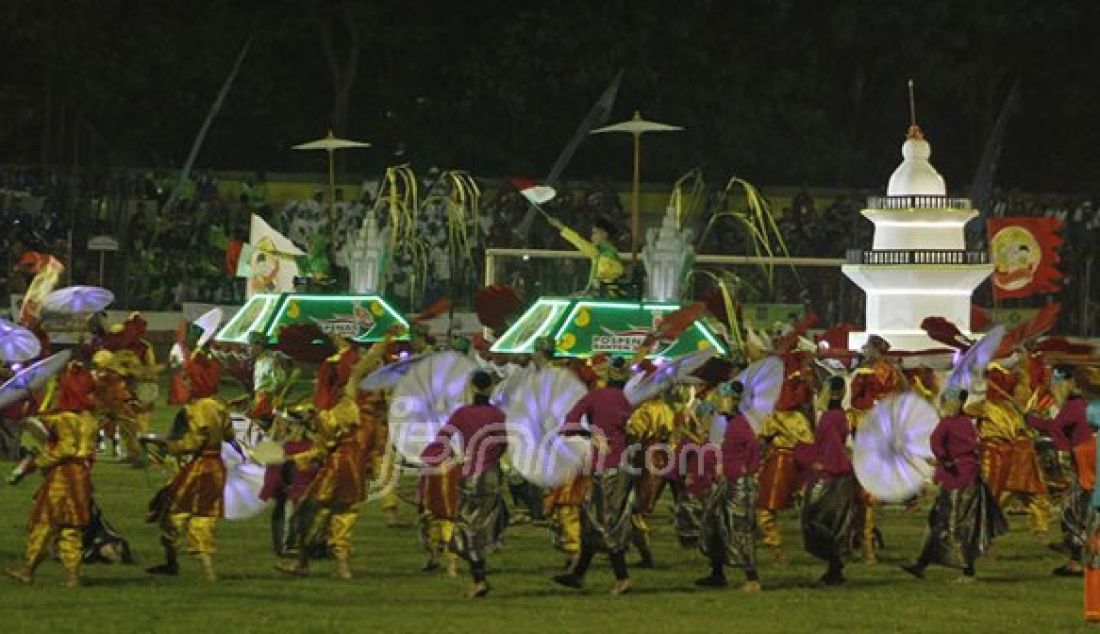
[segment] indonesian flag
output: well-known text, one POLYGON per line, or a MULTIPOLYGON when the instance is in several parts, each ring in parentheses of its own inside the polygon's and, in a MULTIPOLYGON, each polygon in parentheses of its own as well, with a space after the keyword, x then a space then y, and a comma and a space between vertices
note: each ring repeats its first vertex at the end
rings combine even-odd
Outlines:
POLYGON ((993 293, 995 299, 1022 298, 1036 294, 1058 292, 1062 275, 1057 266, 1059 261, 1058 250, 1063 241, 1059 234, 1063 224, 1057 218, 1035 217, 1007 217, 987 220, 991 260, 994 266, 993 278, 993 293))
POLYGON ((553 199, 556 195, 556 190, 549 186, 540 184, 532 179, 520 178, 511 178, 511 184, 532 204, 538 206, 546 203, 553 199))

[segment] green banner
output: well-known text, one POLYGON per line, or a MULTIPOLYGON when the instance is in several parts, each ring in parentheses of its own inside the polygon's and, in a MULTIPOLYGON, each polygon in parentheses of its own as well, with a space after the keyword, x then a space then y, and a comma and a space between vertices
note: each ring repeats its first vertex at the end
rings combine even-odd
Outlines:
MULTIPOLYGON (((526 354, 534 350, 535 341, 542 336, 552 336, 556 343, 556 353, 563 356, 588 357, 597 354, 623 356, 632 354, 665 316, 681 308, 679 304, 663 303, 642 303, 595 299, 541 298, 493 345, 492 352, 526 354)), ((715 347, 721 355, 728 353, 712 328, 700 319, 674 340, 656 342, 650 356, 670 358, 709 347, 715 347)))
POLYGON ((381 340, 387 331, 396 325, 402 333, 407 333, 409 325, 402 315, 379 295, 333 295, 285 294, 281 295, 255 295, 226 325, 217 336, 217 341, 231 343, 247 343, 249 333, 255 331, 264 332, 270 342, 275 342, 282 327, 293 324, 315 324, 324 334, 335 334, 359 343, 369 343, 381 340))

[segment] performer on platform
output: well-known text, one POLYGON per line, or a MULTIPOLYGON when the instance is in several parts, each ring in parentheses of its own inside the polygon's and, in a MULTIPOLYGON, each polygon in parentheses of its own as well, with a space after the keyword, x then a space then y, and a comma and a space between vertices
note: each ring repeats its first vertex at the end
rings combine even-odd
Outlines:
POLYGON ((761 536, 761 543, 770 550, 778 563, 785 564, 787 560, 778 523, 778 513, 789 506, 801 484, 795 459, 795 450, 800 444, 813 445, 814 437, 806 410, 812 406, 813 392, 810 380, 812 372, 807 365, 809 357, 799 352, 787 352, 782 355, 784 366, 784 381, 774 412, 766 418, 758 436, 767 444, 767 453, 758 477, 759 483, 756 519, 761 536))
POLYGON ((825 585, 838 585, 845 582, 843 571, 845 559, 849 557, 857 529, 859 488, 847 450, 850 431, 848 420, 842 405, 845 392, 844 377, 831 377, 826 387, 829 399, 827 409, 822 414, 815 429, 815 439, 809 457, 812 462, 810 481, 806 488, 801 517, 804 545, 808 553, 826 562, 829 568, 819 581, 825 585))
POLYGON ((80 566, 83 554, 83 532, 90 522, 93 505, 91 476, 90 472, 98 433, 98 422, 92 414, 94 379, 86 369, 74 364, 64 372, 60 381, 61 400, 55 413, 44 415, 38 419, 49 435, 44 452, 24 459, 11 473, 8 482, 14 485, 34 470, 42 470, 44 479, 35 495, 27 527, 27 539, 23 566, 6 570, 9 576, 24 584, 32 584, 36 568, 47 555, 50 545, 56 540, 60 559, 65 574, 62 585, 72 587, 80 584, 80 566))
POLYGON ((761 464, 760 445, 745 416, 737 411, 737 404, 744 390, 742 383, 734 381, 728 385, 728 398, 721 400, 720 414, 727 420, 717 461, 712 446, 702 445, 701 473, 691 471, 687 474, 690 490, 704 499, 701 519, 700 550, 710 563, 711 574, 695 581, 695 585, 702 587, 725 587, 728 583, 725 573, 725 566, 742 567, 746 581, 740 588, 745 592, 754 593, 762 590, 756 567, 755 511, 757 486, 756 473, 761 464), (714 474, 708 474, 710 461, 714 463, 714 474))
MULTIPOLYGON (((852 423, 852 434, 858 434, 859 427, 876 404, 889 396, 900 393, 907 388, 907 381, 899 368, 886 357, 891 345, 879 335, 871 335, 862 349, 862 359, 852 376, 850 388, 851 393, 849 419, 852 423)), ((869 493, 862 491, 860 495, 862 511, 862 518, 859 539, 863 561, 867 563, 875 563, 877 559, 876 553, 878 537, 875 520, 875 501, 869 493)))
MULTIPOLYGON (((234 439, 234 433, 227 408, 218 398, 207 396, 193 399, 177 415, 172 434, 162 443, 167 454, 179 458, 188 457, 189 461, 150 502, 147 521, 161 527, 161 541, 165 554, 165 563, 147 569, 147 573, 175 576, 179 571, 177 550, 182 537, 186 537, 189 552, 198 558, 206 581, 217 581, 214 558, 216 550, 215 529, 217 520, 223 516, 226 469, 221 457, 222 443, 234 439)), ((195 387, 203 388, 202 383, 192 383, 192 397, 196 394, 195 387)))
POLYGON ((1093 431, 1088 422, 1088 402, 1081 388, 1088 387, 1089 374, 1086 369, 1060 365, 1052 374, 1052 390, 1055 400, 1062 404, 1054 420, 1045 419, 1035 412, 1028 412, 1027 425, 1050 434, 1056 448, 1062 456, 1059 460, 1073 464, 1070 486, 1062 502, 1061 517, 1063 544, 1069 555, 1069 561, 1052 572, 1057 576, 1081 576, 1083 572, 1082 562, 1087 544, 1088 515, 1095 482, 1096 450, 1093 431))
POLYGON ((491 591, 486 576, 486 557, 501 544, 502 534, 508 523, 508 515, 503 496, 503 477, 499 462, 507 446, 507 436, 504 426, 505 416, 501 410, 489 402, 493 383, 488 373, 478 370, 470 379, 474 392, 473 403, 457 409, 421 455, 426 469, 448 469, 447 462, 456 462, 452 448, 453 437, 458 434, 461 441, 460 450, 462 457, 459 509, 454 524, 450 548, 469 563, 473 582, 467 594, 468 599, 484 597, 491 591))
POLYGON ((931 449, 936 461, 934 481, 941 487, 928 519, 928 526, 921 552, 916 563, 902 567, 905 571, 918 578, 923 578, 927 565, 936 564, 962 569, 963 574, 956 581, 962 583, 973 582, 975 574, 975 562, 990 546, 994 538, 1007 530, 1007 523, 981 476, 978 433, 972 420, 963 414, 962 408, 967 399, 966 391, 956 387, 949 387, 943 392, 941 420, 930 437, 931 449))
POLYGON ((626 424, 633 410, 622 391, 629 375, 625 360, 619 356, 610 365, 607 387, 594 389, 579 400, 567 415, 561 434, 590 435, 593 446, 593 472, 591 485, 581 510, 581 548, 577 561, 569 572, 554 577, 554 582, 568 587, 581 588, 587 571, 597 552, 607 552, 616 578, 610 594, 619 595, 630 592, 632 588, 624 555, 632 532, 631 513, 633 501, 633 478, 624 461, 626 446, 626 424), (590 428, 582 428, 581 421, 586 416, 590 428))
POLYGON ((591 260, 590 274, 585 292, 605 297, 615 297, 623 295, 619 284, 624 274, 624 266, 617 250, 610 239, 616 232, 614 226, 605 220, 598 219, 592 223, 591 240, 587 240, 578 233, 555 218, 550 218, 551 225, 560 231, 561 236, 591 260))

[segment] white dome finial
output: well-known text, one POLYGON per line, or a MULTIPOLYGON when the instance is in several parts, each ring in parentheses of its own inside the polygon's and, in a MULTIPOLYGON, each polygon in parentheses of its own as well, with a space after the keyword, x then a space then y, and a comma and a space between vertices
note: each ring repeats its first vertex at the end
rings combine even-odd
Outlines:
POLYGON ((926 195, 946 196, 946 186, 943 178, 929 162, 931 151, 930 144, 926 141, 920 128, 917 124, 913 80, 909 79, 908 83, 910 114, 910 124, 902 150, 903 161, 891 176, 888 185, 887 196, 926 195))

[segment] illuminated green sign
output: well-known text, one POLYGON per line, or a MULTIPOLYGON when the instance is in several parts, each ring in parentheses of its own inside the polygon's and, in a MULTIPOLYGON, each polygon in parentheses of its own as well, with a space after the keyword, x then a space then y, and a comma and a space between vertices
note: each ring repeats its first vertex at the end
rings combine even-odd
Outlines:
POLYGON ((315 324, 324 334, 336 334, 360 343, 369 343, 381 340, 390 328, 396 325, 406 334, 410 326, 402 315, 379 295, 333 295, 289 294, 275 295, 259 294, 253 296, 226 324, 217 335, 216 341, 227 343, 247 343, 249 333, 257 331, 265 334, 270 342, 277 341, 279 330, 284 326, 294 324, 315 324))
MULTIPOLYGON (((554 337, 557 355, 574 357, 588 357, 595 354, 630 355, 655 328, 664 316, 681 308, 679 304, 667 303, 633 302, 585 298, 560 298, 548 297, 537 300, 493 345, 492 352, 515 354, 528 354, 533 352, 536 340, 547 335, 554 337)), ((700 319, 674 340, 656 342, 651 357, 674 357, 712 346, 721 354, 726 354, 727 350, 710 326, 700 319)))

